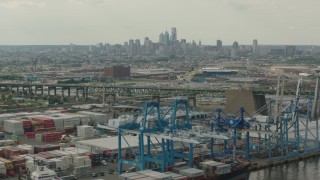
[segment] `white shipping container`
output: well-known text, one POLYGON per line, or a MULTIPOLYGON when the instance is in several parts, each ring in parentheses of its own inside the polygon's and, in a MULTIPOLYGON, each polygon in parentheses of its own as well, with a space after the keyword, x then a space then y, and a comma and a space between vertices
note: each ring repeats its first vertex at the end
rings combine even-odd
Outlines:
POLYGON ((74 159, 74 163, 76 167, 83 166, 91 166, 91 161, 89 157, 87 156, 79 156, 74 159))
POLYGON ((94 121, 94 122, 98 122, 103 121, 107 119, 107 115, 102 113, 91 112, 89 111, 80 111, 76 113, 84 115, 86 115, 90 117, 90 119, 94 121))
POLYGON ((216 168, 215 171, 216 174, 224 174, 232 172, 231 171, 231 165, 229 164, 222 164, 215 167, 216 168))
POLYGON ((16 143, 14 141, 10 139, 5 139, 7 140, 0 140, 0 146, 6 146, 13 145, 16 143))
POLYGON ((68 156, 64 156, 64 157, 59 158, 62 162, 62 163, 66 165, 66 167, 70 167, 69 161, 69 157, 68 156))
POLYGON ((13 134, 18 135, 24 135, 24 130, 22 129, 17 130, 19 129, 15 130, 14 129, 13 134))
POLYGON ((23 122, 22 121, 10 120, 5 120, 4 123, 4 130, 9 133, 15 133, 13 134, 18 133, 15 135, 21 135, 24 134, 23 126, 23 122), (22 134, 21 133, 22 131, 22 134))
POLYGON ((79 124, 84 125, 88 125, 88 123, 90 120, 90 116, 82 114, 78 114, 74 113, 75 114, 70 113, 66 113, 66 115, 68 115, 74 118, 74 124, 81 125, 79 124))
POLYGON ((56 130, 60 131, 64 130, 64 120, 60 118, 59 119, 55 118, 57 119, 53 118, 51 119, 53 119, 56 130))
POLYGON ((65 163, 67 167, 70 167, 72 165, 73 159, 71 155, 65 152, 61 151, 59 151, 59 154, 64 155, 63 157, 59 158, 59 159, 63 161, 64 165, 65 163))
POLYGON ((60 167, 60 170, 67 170, 68 168, 66 164, 60 159, 52 159, 52 161, 54 161, 56 165, 56 169, 59 169, 60 167))
POLYGON ((90 158, 87 159, 86 158, 84 164, 85 162, 85 166, 91 166, 92 164, 92 162, 90 158))
POLYGON ((74 125, 79 126, 80 124, 80 117, 77 115, 79 114, 67 113, 62 114, 69 119, 71 119, 73 127, 74 125))
POLYGON ((139 174, 135 172, 131 172, 133 173, 127 173, 119 175, 119 178, 122 180, 127 180, 128 178, 138 176, 139 174))
POLYGON ((25 161, 32 161, 32 163, 34 159, 33 156, 31 156, 28 154, 24 155, 20 155, 18 156, 23 158, 27 160, 25 161))
POLYGON ((0 162, 0 168, 4 168, 3 167, 5 168, 6 167, 4 162, 0 162))
POLYGON ((0 162, 0 173, 4 175, 8 174, 7 173, 6 167, 5 164, 6 163, 0 162))
POLYGON ((78 126, 77 129, 77 135, 81 137, 93 137, 94 135, 94 130, 92 126, 85 125, 83 126, 78 126))
POLYGON ((151 177, 157 180, 172 180, 172 176, 168 174, 159 173, 153 174, 151 174, 146 176, 151 177))
POLYGON ((214 161, 203 161, 205 162, 201 162, 200 165, 202 168, 203 169, 207 169, 208 168, 212 169, 216 166, 225 164, 220 162, 214 161))
POLYGON ((33 160, 29 160, 27 161, 26 162, 26 168, 28 172, 32 172, 36 170, 36 168, 35 164, 33 160))
POLYGON ((29 154, 34 154, 34 147, 30 145, 26 144, 22 144, 24 145, 19 145, 16 147, 26 150, 28 150, 29 154))
POLYGON ((0 126, 4 126, 4 121, 10 119, 17 117, 16 116, 16 114, 11 113, 9 114, 0 114, 0 126))
POLYGON ((35 141, 40 142, 44 141, 43 140, 43 134, 35 134, 35 141))
POLYGON ((151 170, 142 170, 144 171, 139 171, 136 173, 144 175, 150 174, 153 174, 158 173, 158 172, 151 170))
POLYGON ((193 177, 197 177, 202 176, 205 174, 204 170, 201 170, 193 168, 190 168, 186 169, 180 170, 179 174, 193 178, 193 177))

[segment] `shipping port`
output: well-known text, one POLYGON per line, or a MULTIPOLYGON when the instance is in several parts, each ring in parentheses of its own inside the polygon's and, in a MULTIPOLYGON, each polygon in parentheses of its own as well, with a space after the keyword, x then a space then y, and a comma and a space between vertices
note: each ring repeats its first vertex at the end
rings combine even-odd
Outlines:
POLYGON ((146 100, 142 101, 131 97, 123 98, 117 97, 125 104, 98 104, 76 105, 70 108, 55 108, 39 111, 20 112, 0 114, 1 138, 0 143, 1 147, 0 170, 1 178, 12 179, 97 179, 148 180, 159 179, 163 180, 198 179, 248 179, 250 171, 311 157, 318 156, 320 151, 318 115, 319 107, 318 78, 314 83, 315 90, 308 94, 302 94, 302 77, 298 81, 293 95, 285 95, 282 80, 279 76, 276 94, 267 96, 254 95, 247 90, 233 90, 225 99, 217 98, 214 102, 200 97, 196 103, 205 107, 200 109, 195 107, 195 99, 179 97, 146 100), (232 99, 231 103, 225 102, 232 99))
POLYGON ((17 180, 70 180, 74 179, 85 180, 119 179, 124 180, 263 180, 320 179, 319 105, 320 51, 319 37, 315 31, 320 29, 315 22, 320 1, 305 2, 259 1, 184 1, 156 2, 89 0, 69 0, 65 3, 46 0, 4 0, 0 2, 1 31, 0 48, 0 179, 17 180))

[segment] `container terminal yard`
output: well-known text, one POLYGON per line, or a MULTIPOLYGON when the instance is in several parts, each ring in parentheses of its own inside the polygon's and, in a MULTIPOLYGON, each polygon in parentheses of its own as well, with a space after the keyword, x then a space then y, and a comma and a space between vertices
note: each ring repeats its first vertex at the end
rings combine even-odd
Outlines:
POLYGON ((320 46, 319 26, 315 23, 320 15, 320 0, 298 1, 261 1, 245 0, 205 1, 177 0, 173 1, 121 0, 0 0, 0 122, 0 179, 19 180, 173 180, 320 180, 319 104, 320 46))
POLYGON ((267 98, 246 93, 240 90, 231 98, 227 96, 227 104, 221 109, 220 105, 207 107, 210 111, 200 111, 189 104, 189 100, 184 98, 166 98, 166 102, 148 101, 134 105, 118 105, 94 104, 80 105, 69 108, 53 108, 49 110, 0 114, 0 124, 1 128, 0 137, 0 178, 7 179, 118 179, 129 180, 134 179, 145 180, 159 179, 163 180, 198 179, 247 179, 250 171, 319 155, 320 146, 319 141, 319 126, 318 119, 319 107, 318 78, 314 83, 315 90, 307 95, 301 93, 302 79, 298 80, 294 96, 284 95, 284 88, 279 77, 276 94, 267 98))

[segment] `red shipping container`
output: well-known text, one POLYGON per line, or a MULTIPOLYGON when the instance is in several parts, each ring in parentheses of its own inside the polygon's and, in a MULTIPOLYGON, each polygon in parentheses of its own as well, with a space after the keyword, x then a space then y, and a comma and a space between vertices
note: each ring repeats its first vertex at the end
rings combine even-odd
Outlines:
POLYGON ((23 124, 23 127, 28 127, 32 126, 31 120, 22 120, 23 124))
POLYGON ((47 159, 51 159, 52 158, 50 153, 46 152, 41 153, 42 155, 43 156, 47 158, 47 159))
POLYGON ((26 159, 18 156, 13 156, 10 158, 13 164, 14 165, 18 164, 22 164, 26 162, 26 159))
POLYGON ((10 159, 11 156, 14 156, 21 155, 20 149, 21 151, 21 149, 13 147, 6 147, 1 150, 3 150, 2 153, 2 157, 6 159, 10 159))
POLYGON ((104 151, 103 154, 104 157, 110 157, 110 152, 108 151, 104 151))
POLYGON ((42 146, 34 146, 34 150, 35 154, 48 151, 59 150, 60 148, 60 146, 58 145, 44 145, 42 146))
POLYGON ((60 132, 52 132, 54 133, 50 133, 44 134, 43 138, 45 142, 52 142, 60 140, 60 139, 62 135, 60 132))
POLYGON ((42 158, 49 159, 50 159, 50 156, 48 156, 45 154, 39 153, 41 154, 37 154, 37 156, 42 158))
POLYGON ((33 132, 27 132, 25 135, 26 138, 35 138, 35 133, 33 132))
POLYGON ((173 170, 173 166, 168 166, 167 169, 167 171, 172 171, 173 170))
POLYGON ((35 121, 43 123, 45 129, 46 128, 54 127, 54 121, 52 119, 46 118, 36 117, 38 118, 32 118, 33 121, 35 121))
POLYGON ((57 130, 53 127, 51 128, 38 128, 34 129, 34 132, 36 133, 45 132, 43 133, 51 132, 57 130))
POLYGON ((29 154, 28 150, 22 149, 20 151, 21 154, 19 155, 29 154))
POLYGON ((14 169, 7 169, 7 174, 12 177, 16 176, 15 175, 14 169))

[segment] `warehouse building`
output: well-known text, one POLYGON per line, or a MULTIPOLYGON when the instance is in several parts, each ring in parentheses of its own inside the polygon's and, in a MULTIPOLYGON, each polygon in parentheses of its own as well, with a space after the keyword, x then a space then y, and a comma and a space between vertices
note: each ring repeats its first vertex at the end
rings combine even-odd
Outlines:
POLYGON ((123 78, 130 77, 130 66, 127 67, 123 66, 115 66, 111 67, 105 67, 104 72, 105 76, 113 78, 123 78))

